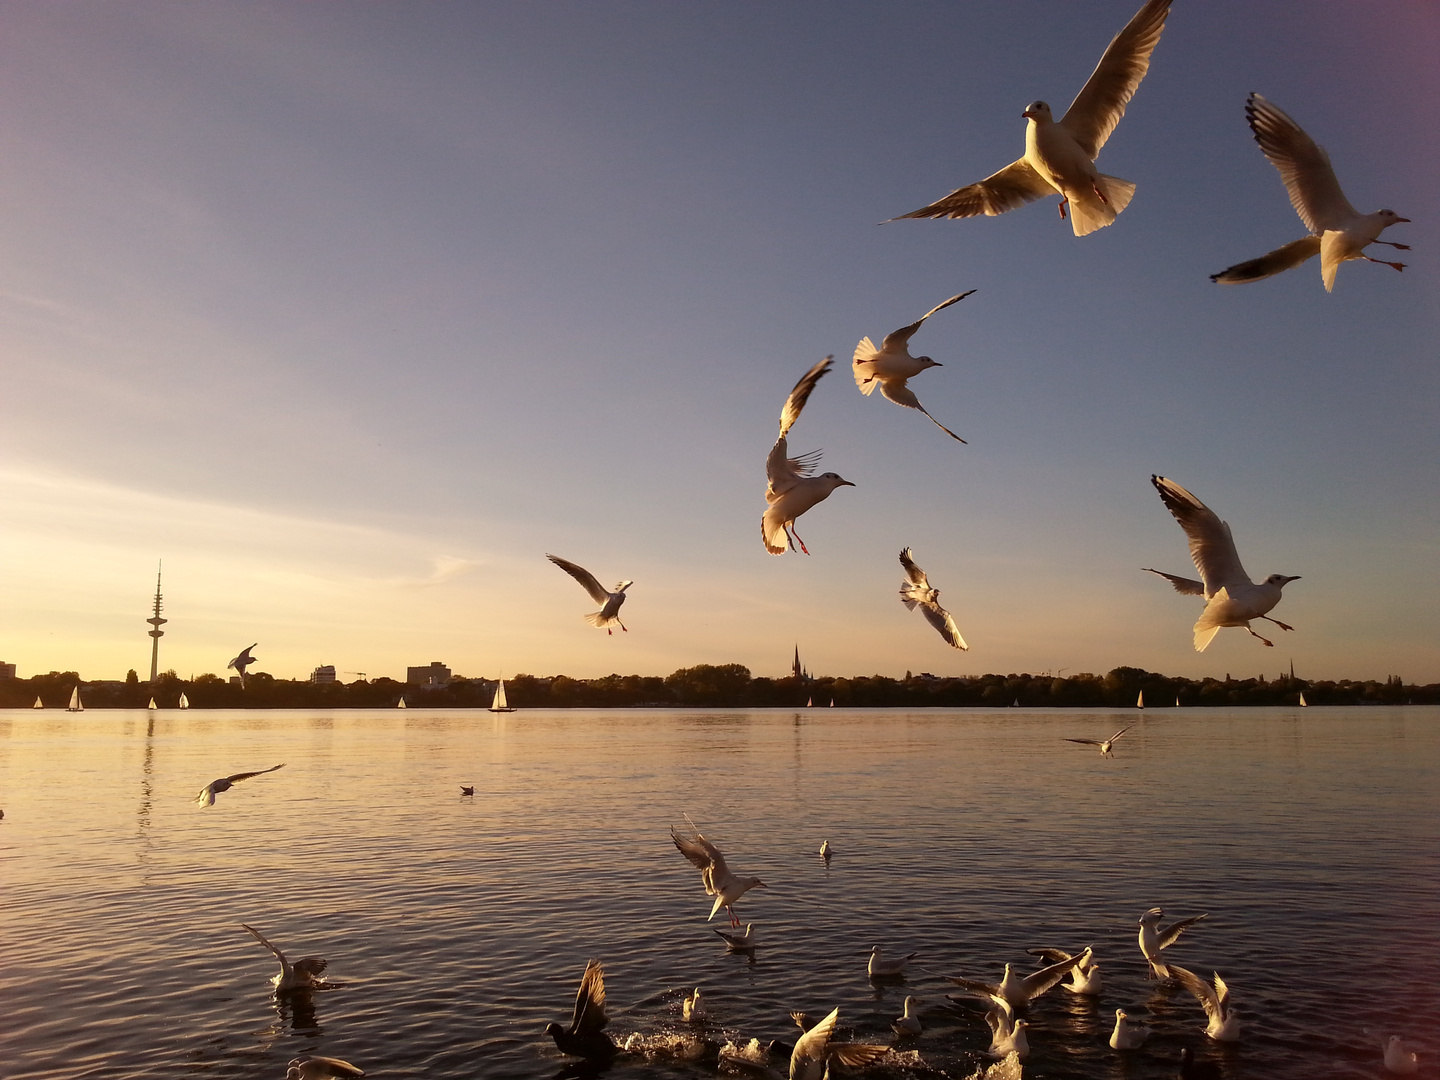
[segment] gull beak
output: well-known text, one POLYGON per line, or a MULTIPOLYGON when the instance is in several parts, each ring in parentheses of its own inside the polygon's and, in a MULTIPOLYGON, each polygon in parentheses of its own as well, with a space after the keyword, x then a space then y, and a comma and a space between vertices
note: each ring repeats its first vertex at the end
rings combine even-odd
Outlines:
POLYGON ((1401 217, 1397 217, 1396 222, 1398 223, 1402 222, 1406 223, 1410 223, 1411 219, 1401 217))
POLYGON ((1296 580, 1300 580, 1300 576, 1286 576, 1286 583, 1296 580))
POLYGON ((842 486, 857 486, 851 482, 842 479, 840 482, 842 486))

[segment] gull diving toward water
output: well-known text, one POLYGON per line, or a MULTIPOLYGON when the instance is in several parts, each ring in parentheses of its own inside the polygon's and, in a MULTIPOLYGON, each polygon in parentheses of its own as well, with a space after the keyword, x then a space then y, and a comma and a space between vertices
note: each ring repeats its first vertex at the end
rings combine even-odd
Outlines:
POLYGON ((311 989, 324 988, 327 983, 320 977, 328 965, 327 959, 316 956, 307 956, 292 964, 287 959, 283 952, 252 926, 240 924, 279 960, 281 967, 280 971, 271 981, 276 994, 299 989, 311 989))
POLYGON ((1075 743, 1099 746, 1101 755, 1107 757, 1112 756, 1113 744, 1131 728, 1127 726, 1105 740, 1097 740, 1085 738, 1068 738, 1064 739, 1075 743))
POLYGON ((243 687, 245 681, 247 668, 258 661, 250 655, 253 648, 257 647, 258 642, 246 648, 236 657, 227 664, 227 669, 235 669, 238 673, 243 687))
POLYGON ((1003 977, 999 983, 989 984, 954 976, 939 975, 982 999, 1000 998, 1016 1009, 1021 1009, 1056 985, 1073 969, 1089 962, 1092 954, 1088 947, 1084 952, 1047 966, 1026 976, 1018 977, 1013 973, 1012 964, 1006 963, 1003 977))
POLYGON ((907 384, 908 380, 931 367, 942 365, 928 356, 912 357, 908 350, 908 340, 931 315, 955 303, 976 291, 970 290, 945 301, 930 310, 918 320, 887 335, 878 351, 869 337, 862 338, 856 347, 853 358, 853 373, 858 387, 864 395, 871 396, 878 383, 883 397, 902 406, 919 410, 947 434, 961 443, 965 441, 929 414, 907 384))
POLYGON ((613 592, 607 591, 591 573, 578 565, 556 556, 547 554, 546 558, 572 576, 585 590, 595 602, 602 605, 601 610, 582 617, 597 628, 606 628, 608 636, 614 633, 609 628, 612 624, 619 625, 622 631, 627 631, 617 615, 626 598, 626 590, 634 581, 624 580, 618 582, 613 592))
POLYGON ((337 1058, 314 1056, 290 1060, 285 1080, 331 1080, 331 1078, 356 1078, 365 1076, 364 1071, 349 1063, 337 1058))
POLYGON ((720 850, 695 829, 692 837, 684 837, 672 826, 672 840, 679 851, 700 870, 707 895, 716 897, 708 919, 712 919, 723 906, 730 917, 732 928, 738 928, 740 924, 732 908, 743 894, 755 887, 766 887, 758 877, 740 877, 730 871, 720 850))
POLYGON ((785 403, 779 421, 779 435, 766 460, 767 485, 766 500, 769 505, 762 517, 762 540, 768 553, 780 555, 797 545, 808 556, 808 549, 793 528, 796 519, 828 496, 840 486, 856 486, 833 472, 810 476, 822 453, 815 451, 788 459, 787 433, 797 420, 816 384, 830 369, 834 356, 827 356, 811 368, 795 385, 785 403))
POLYGON ((909 580, 902 582, 899 593, 903 604, 912 611, 919 605, 922 614, 948 644, 959 650, 968 650, 968 645, 963 638, 952 615, 938 603, 939 591, 929 585, 926 573, 913 560, 913 551, 908 547, 901 551, 899 558, 909 580))
POLYGON ((902 957, 887 957, 883 955, 883 948, 879 945, 874 945, 872 949, 867 968, 867 973, 870 978, 879 978, 903 976, 906 965, 919 954, 914 952, 902 957))
POLYGON ((197 806, 206 807, 215 805, 215 795, 230 789, 234 784, 250 778, 272 772, 284 767, 283 763, 269 769, 250 772, 245 772, 214 780, 201 789, 196 798, 197 806))
POLYGON ((1206 1034, 1211 1039, 1222 1042, 1235 1042, 1239 1040, 1239 1018, 1229 1004, 1229 989, 1218 973, 1213 975, 1213 987, 1188 970, 1173 964, 1169 966, 1169 974, 1194 995, 1200 1003, 1208 1018, 1206 1034))
POLYGON ((1263 618, 1288 631, 1294 628, 1265 614, 1280 602, 1284 585, 1300 577, 1272 574, 1262 583, 1254 584, 1240 562, 1229 526, 1195 496, 1169 478, 1152 475, 1151 480, 1162 500, 1187 535, 1192 559, 1204 580, 1196 581, 1149 568, 1144 569, 1167 579, 1179 594, 1204 596, 1208 603, 1193 628, 1194 649, 1203 652, 1221 627, 1232 626, 1243 627, 1267 646, 1274 646, 1272 642, 1254 631, 1249 624, 1252 619, 1263 618))
MULTIPOLYGON (((1100 965, 1088 959, 1089 953, 1081 953, 1081 962, 1070 971, 1070 982, 1064 984, 1064 989, 1072 993, 1085 996, 1095 996, 1101 993, 1101 980, 1100 965)), ((1027 949, 1027 953, 1040 957, 1048 964, 1058 963, 1072 959, 1072 954, 1061 950, 1050 948, 1027 949)))
POLYGON ((788 1080, 820 1080, 828 1071, 829 1065, 833 1060, 852 1067, 868 1064, 886 1053, 888 1049, 886 1045, 831 1042, 831 1038, 838 1022, 838 1007, 798 1038, 792 1053, 788 1080))
POLYGON ((608 1059, 618 1053, 618 1047, 603 1030, 608 1023, 605 1007, 605 990, 601 962, 592 958, 587 964, 577 994, 574 1013, 568 1030, 553 1022, 547 1025, 545 1032, 552 1037, 560 1051, 566 1055, 590 1059, 608 1059))
POLYGON ((1283 111, 1255 92, 1247 98, 1246 115, 1255 138, 1267 159, 1277 168, 1296 212, 1312 235, 1285 245, 1261 257, 1232 266, 1210 278, 1217 283, 1246 283, 1261 280, 1299 265, 1319 253, 1323 282, 1327 291, 1332 291, 1338 267, 1343 261, 1364 259, 1403 271, 1405 264, 1374 259, 1362 252, 1372 242, 1409 251, 1408 245, 1379 240, 1380 233, 1392 224, 1410 222, 1388 208, 1362 215, 1349 203, 1336 178, 1327 153, 1283 111))
POLYGON ((1173 946, 1183 932, 1194 924, 1207 917, 1208 913, 1180 920, 1162 929, 1158 926, 1164 910, 1154 906, 1141 915, 1138 921, 1140 928, 1138 936, 1139 946, 1149 965, 1151 977, 1170 978, 1170 972, 1161 957, 1162 952, 1173 946))
POLYGON ((1109 44, 1098 65, 1062 118, 1057 123, 1047 102, 1036 100, 1021 113, 1028 121, 1023 158, 981 181, 961 188, 938 201, 899 218, 962 218, 980 215, 995 216, 1057 192, 1061 197, 1060 214, 1063 219, 1069 204, 1074 235, 1082 236, 1108 225, 1127 207, 1135 189, 1134 183, 1097 172, 1094 162, 1148 70, 1151 55, 1163 30, 1172 0, 1149 0, 1109 44))

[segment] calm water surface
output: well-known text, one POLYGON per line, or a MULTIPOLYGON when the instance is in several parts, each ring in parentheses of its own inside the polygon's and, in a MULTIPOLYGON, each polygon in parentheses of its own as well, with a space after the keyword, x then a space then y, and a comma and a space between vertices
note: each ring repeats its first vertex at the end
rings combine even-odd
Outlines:
MULTIPOLYGON (((603 959, 615 1038, 639 1032, 651 1047, 679 1028, 682 992, 703 987, 714 1040, 793 1039, 788 1010, 840 1011, 858 1039, 886 1041, 906 993, 922 997, 925 1033, 870 1076, 970 1076, 990 1042, 979 1008, 947 1009, 945 981, 916 969, 904 983, 872 984, 865 975, 869 947, 918 952, 926 969, 992 980, 1030 947, 1095 948, 1108 988, 1094 1003, 1054 990, 1033 1007, 1026 1078, 1146 1080, 1174 1075, 1181 1045, 1221 1064, 1226 1078, 1382 1077, 1378 1052, 1361 1029, 1406 1034, 1439 1051, 1440 708, 1093 711, 523 711, 499 718, 484 712, 0 712, 0 1077, 283 1077, 287 1059, 310 1052, 342 1057, 377 1077, 555 1077, 565 1066, 542 1027, 567 1016, 587 957, 603 959), (1171 918, 1209 912, 1172 955, 1204 977, 1220 971, 1247 1023, 1241 1044, 1221 1048, 1203 1037, 1204 1014, 1185 991, 1149 983, 1135 941, 1137 915, 1156 904, 1171 918), (739 904, 761 942, 754 961, 723 951, 698 875, 667 838, 687 811, 739 870, 766 880, 739 904), (268 992, 275 961, 239 927, 252 923, 293 956, 322 954, 339 988, 278 1005, 268 992), (1118 1006, 1145 1015, 1157 1033, 1141 1050, 1119 1054, 1105 1045, 1118 1006), (284 770, 240 784, 202 811, 192 798, 212 778, 282 762, 284 770), (1133 722, 1110 760, 1063 737, 1103 737, 1133 722), (816 853, 825 838, 837 852, 828 869, 816 853)), ((620 1057, 610 1077, 707 1077, 717 1066, 655 1053, 620 1057)))

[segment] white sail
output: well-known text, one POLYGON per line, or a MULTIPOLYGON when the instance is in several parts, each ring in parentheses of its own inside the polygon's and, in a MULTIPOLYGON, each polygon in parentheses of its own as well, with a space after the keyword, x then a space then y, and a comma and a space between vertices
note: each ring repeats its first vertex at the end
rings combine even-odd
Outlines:
POLYGON ((1181 707, 1180 699, 1177 694, 1175 701, 1175 707, 1181 707))
POLYGON ((182 709, 188 709, 189 705, 188 698, 184 692, 182 692, 179 698, 178 704, 178 708, 182 709))
POLYGON ((807 699, 807 707, 813 707, 813 697, 807 699))
POLYGON ((32 708, 37 709, 43 709, 44 707, 43 703, 40 697, 38 695, 32 707, 32 708))
POLYGON ((402 695, 396 707, 402 709, 407 708, 406 702, 402 695))
POLYGON ((1143 691, 1144 690, 1140 691, 1138 696, 1136 705, 1137 709, 1144 709, 1143 691))
POLYGON ((148 710, 157 710, 158 707, 154 698, 152 696, 149 700, 147 707, 148 710))
POLYGON ((497 685, 489 712, 511 712, 515 710, 508 705, 503 679, 497 680, 497 685))
POLYGON ((84 711, 80 698, 78 684, 73 690, 69 704, 66 711, 73 712, 77 712, 84 711))
POLYGON ((1303 707, 1308 705, 1308 704, 1302 691, 1299 696, 1299 705, 1303 707))

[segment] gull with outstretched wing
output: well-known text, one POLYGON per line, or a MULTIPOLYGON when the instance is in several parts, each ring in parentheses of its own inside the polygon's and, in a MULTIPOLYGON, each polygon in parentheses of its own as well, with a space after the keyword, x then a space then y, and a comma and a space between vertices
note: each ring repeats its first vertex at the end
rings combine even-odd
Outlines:
POLYGON ((766 460, 767 485, 766 496, 768 507, 762 516, 762 540, 768 553, 780 555, 796 546, 808 556, 808 550, 794 529, 795 520, 827 497, 840 486, 856 486, 834 472, 811 475, 822 451, 815 451, 792 458, 788 457, 787 433, 797 420, 816 384, 831 368, 834 356, 827 356, 810 368, 794 386, 783 407, 779 423, 779 435, 766 460))
POLYGON ((622 631, 627 630, 617 615, 626 598, 626 591, 633 581, 625 580, 618 582, 613 591, 606 590, 590 572, 579 565, 548 553, 547 558, 575 579, 595 602, 602 605, 601 610, 582 616, 596 628, 605 628, 608 636, 612 634, 610 625, 619 625, 622 631))
POLYGON ((960 632, 952 614, 938 604, 939 591, 930 586, 926 573, 914 562, 912 550, 908 547, 901 551, 899 558, 909 580, 902 582, 899 592, 900 598, 907 609, 913 610, 918 606, 926 619, 939 633, 946 643, 959 650, 968 650, 968 646, 960 632))
POLYGON ((937 305, 916 321, 887 335, 878 350, 868 336, 860 339, 853 356, 853 372, 858 388, 869 397, 877 386, 885 398, 902 406, 920 411, 944 432, 962 443, 966 441, 935 419, 922 405, 907 384, 909 379, 932 367, 943 365, 927 356, 912 357, 908 349, 908 341, 929 317, 977 291, 969 290, 937 305))

